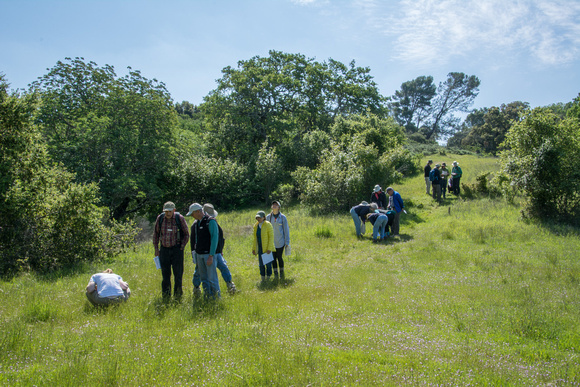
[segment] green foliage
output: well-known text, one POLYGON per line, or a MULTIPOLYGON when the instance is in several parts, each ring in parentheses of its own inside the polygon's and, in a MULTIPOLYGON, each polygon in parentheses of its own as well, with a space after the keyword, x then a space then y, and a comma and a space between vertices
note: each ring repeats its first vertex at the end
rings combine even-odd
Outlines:
MULTIPOLYGON (((305 134, 318 130, 328 132, 336 117, 370 113, 383 115, 382 98, 367 68, 356 67, 353 61, 349 66, 333 60, 321 63, 298 54, 289 54, 271 50, 268 58, 257 57, 238 62, 238 68, 227 67, 222 70, 223 76, 218 82, 218 87, 206 97, 201 108, 205 115, 208 133, 212 140, 211 153, 248 163, 266 140, 273 147, 286 142, 286 151, 294 138, 302 138, 305 134)), ((292 166, 303 165, 295 161, 292 166)), ((294 154, 303 151, 299 148, 294 154)))
MULTIPOLYGON (((574 117, 561 119, 548 108, 536 108, 524 116, 523 120, 512 127, 507 136, 505 144, 508 149, 502 153, 502 166, 512 185, 522 191, 528 200, 524 213, 528 216, 541 219, 552 218, 576 222, 580 219, 580 175, 578 164, 580 157, 580 120, 574 117)), ((580 103, 580 99, 576 99, 575 104, 580 103)))
POLYGON ((37 127, 32 123, 37 101, 35 94, 20 96, 16 94, 8 95, 8 84, 0 77, 0 127, 2 140, 0 144, 0 168, 3 172, 0 196, 0 250, 2 257, 0 268, 3 274, 13 273, 24 268, 45 271, 71 266, 83 261, 92 261, 116 254, 133 242, 137 231, 134 225, 115 223, 107 225, 103 222, 104 208, 98 206, 98 187, 93 184, 84 185, 73 182, 74 175, 64 170, 63 166, 52 164, 37 127))
POLYGON ((401 90, 396 91, 389 104, 395 118, 400 125, 405 127, 406 131, 410 135, 416 132, 422 126, 429 116, 431 106, 431 102, 436 93, 436 87, 431 76, 421 76, 411 81, 404 82, 401 86, 401 90))
POLYGON ((257 184, 263 188, 263 197, 267 203, 270 199, 271 193, 275 185, 282 173, 282 165, 278 156, 277 156, 275 148, 268 148, 268 144, 265 142, 259 152, 256 160, 255 173, 255 179, 257 184))
MULTIPOLYGON (((467 148, 475 149, 490 153, 495 155, 501 149, 500 146, 504 141, 506 135, 513 124, 517 123, 524 112, 529 108, 529 104, 517 101, 507 104, 503 104, 499 107, 492 107, 488 109, 481 109, 469 114, 464 124, 464 129, 460 132, 459 137, 463 137, 458 145, 467 148), (470 118, 473 114, 477 119, 470 118)), ((459 139, 455 138, 450 144, 456 143, 459 139)))
POLYGON ((401 128, 390 119, 385 120, 372 116, 356 116, 349 119, 339 118, 333 126, 331 133, 335 140, 331 149, 322 151, 319 165, 315 169, 298 168, 292 175, 301 199, 313 212, 333 212, 347 209, 369 195, 371 187, 378 183, 386 187, 402 177, 411 175, 417 171, 419 160, 408 151, 403 149, 401 144, 404 139, 401 128))
POLYGON ((162 83, 144 78, 139 71, 129 70, 129 74, 124 77, 117 77, 112 66, 99 67, 93 62, 85 62, 83 58, 69 59, 65 62, 60 62, 31 86, 40 93, 42 102, 37 119, 47 143, 49 152, 53 159, 63 163, 66 168, 75 174, 75 181, 83 183, 95 182, 100 189, 102 203, 109 207, 112 218, 120 219, 134 212, 147 213, 158 204, 167 183, 167 172, 174 164, 171 149, 175 144, 175 129, 177 125, 177 116, 169 94, 162 83))

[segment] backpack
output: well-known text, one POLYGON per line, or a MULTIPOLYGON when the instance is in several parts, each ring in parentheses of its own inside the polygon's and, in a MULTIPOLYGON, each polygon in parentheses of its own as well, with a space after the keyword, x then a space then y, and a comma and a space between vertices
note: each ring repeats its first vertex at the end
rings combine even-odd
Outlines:
POLYGON ((436 181, 435 173, 435 169, 432 169, 429 173, 429 181, 434 182, 432 181, 436 181))
MULTIPOLYGON (((177 232, 176 239, 178 244, 181 244, 181 240, 182 226, 181 222, 180 217, 181 216, 179 212, 175 212, 174 214, 176 222, 177 228, 177 232)), ((165 213, 161 213, 159 220, 159 231, 158 236, 161 236, 159 235, 160 233, 161 227, 165 218, 165 213)))

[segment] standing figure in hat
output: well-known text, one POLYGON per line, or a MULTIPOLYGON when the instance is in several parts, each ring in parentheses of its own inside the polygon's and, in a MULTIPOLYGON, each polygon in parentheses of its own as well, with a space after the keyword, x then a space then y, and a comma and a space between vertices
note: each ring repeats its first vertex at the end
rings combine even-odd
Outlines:
POLYGON ((262 281, 270 278, 272 274, 272 262, 264 263, 263 258, 263 254, 271 254, 274 249, 275 251, 274 237, 274 233, 272 225, 269 221, 266 220, 266 215, 264 211, 258 211, 255 217, 256 221, 253 230, 253 249, 252 251, 253 255, 258 255, 260 273, 262 281))
POLYGON ((266 216, 266 220, 272 224, 274 233, 274 244, 275 246, 274 259, 272 263, 273 267, 274 277, 278 278, 278 268, 280 272, 280 278, 285 278, 283 256, 285 247, 290 245, 290 239, 288 222, 286 216, 280 212, 280 202, 276 200, 272 202, 271 209, 272 209, 271 213, 266 216))
POLYGON ((462 170, 459 166, 457 161, 454 161, 451 173, 453 180, 453 194, 458 195, 460 194, 460 180, 462 176, 462 170))
POLYGON ((171 295, 171 274, 173 270, 174 284, 174 297, 179 300, 183 294, 182 285, 182 280, 184 268, 184 249, 189 240, 189 231, 185 218, 175 211, 175 204, 172 202, 166 202, 163 207, 163 212, 157 217, 155 225, 155 231, 153 237, 153 242, 155 250, 155 255, 159 257, 162 274, 162 293, 164 298, 169 298, 171 295))
POLYGON ((371 192, 371 197, 369 203, 376 203, 379 209, 386 209, 388 202, 387 204, 386 194, 383 192, 381 187, 377 184, 374 188, 372 194, 371 192))

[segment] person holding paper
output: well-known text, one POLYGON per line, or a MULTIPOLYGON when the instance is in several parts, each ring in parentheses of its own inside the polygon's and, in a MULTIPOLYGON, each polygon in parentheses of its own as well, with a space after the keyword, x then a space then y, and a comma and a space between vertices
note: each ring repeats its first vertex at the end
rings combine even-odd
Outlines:
POLYGON ((182 280, 184 268, 184 250, 189 240, 189 233, 188 226, 184 217, 180 213, 175 211, 175 204, 172 202, 166 202, 163 207, 163 212, 157 218, 155 224, 155 230, 153 236, 153 242, 155 250, 155 256, 159 257, 162 275, 162 294, 164 299, 170 298, 171 294, 171 275, 173 270, 174 284, 174 296, 177 300, 181 299, 183 293, 182 286, 182 280))
POLYGON ((257 222, 255 223, 254 228, 253 249, 252 251, 253 255, 258 255, 260 273, 262 281, 270 278, 272 274, 272 263, 273 259, 272 252, 275 248, 274 239, 274 232, 272 224, 266 220, 266 215, 264 211, 258 211, 255 217, 257 222))
POLYGON ((273 201, 271 207, 272 211, 265 219, 271 223, 274 231, 274 244, 275 246, 274 259, 272 263, 273 267, 274 277, 278 278, 278 267, 280 271, 280 278, 284 279, 285 275, 284 270, 284 262, 283 258, 284 250, 290 243, 290 239, 288 222, 286 216, 280 212, 280 202, 276 201, 273 201))

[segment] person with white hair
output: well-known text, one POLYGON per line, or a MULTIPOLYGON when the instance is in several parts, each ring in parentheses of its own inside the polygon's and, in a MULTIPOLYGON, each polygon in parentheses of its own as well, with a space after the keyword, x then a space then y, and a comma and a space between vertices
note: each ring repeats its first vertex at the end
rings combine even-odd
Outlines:
POLYGON ((457 161, 454 161, 451 173, 453 181, 453 194, 458 195, 460 194, 460 180, 462 176, 462 170, 459 166, 457 161))

